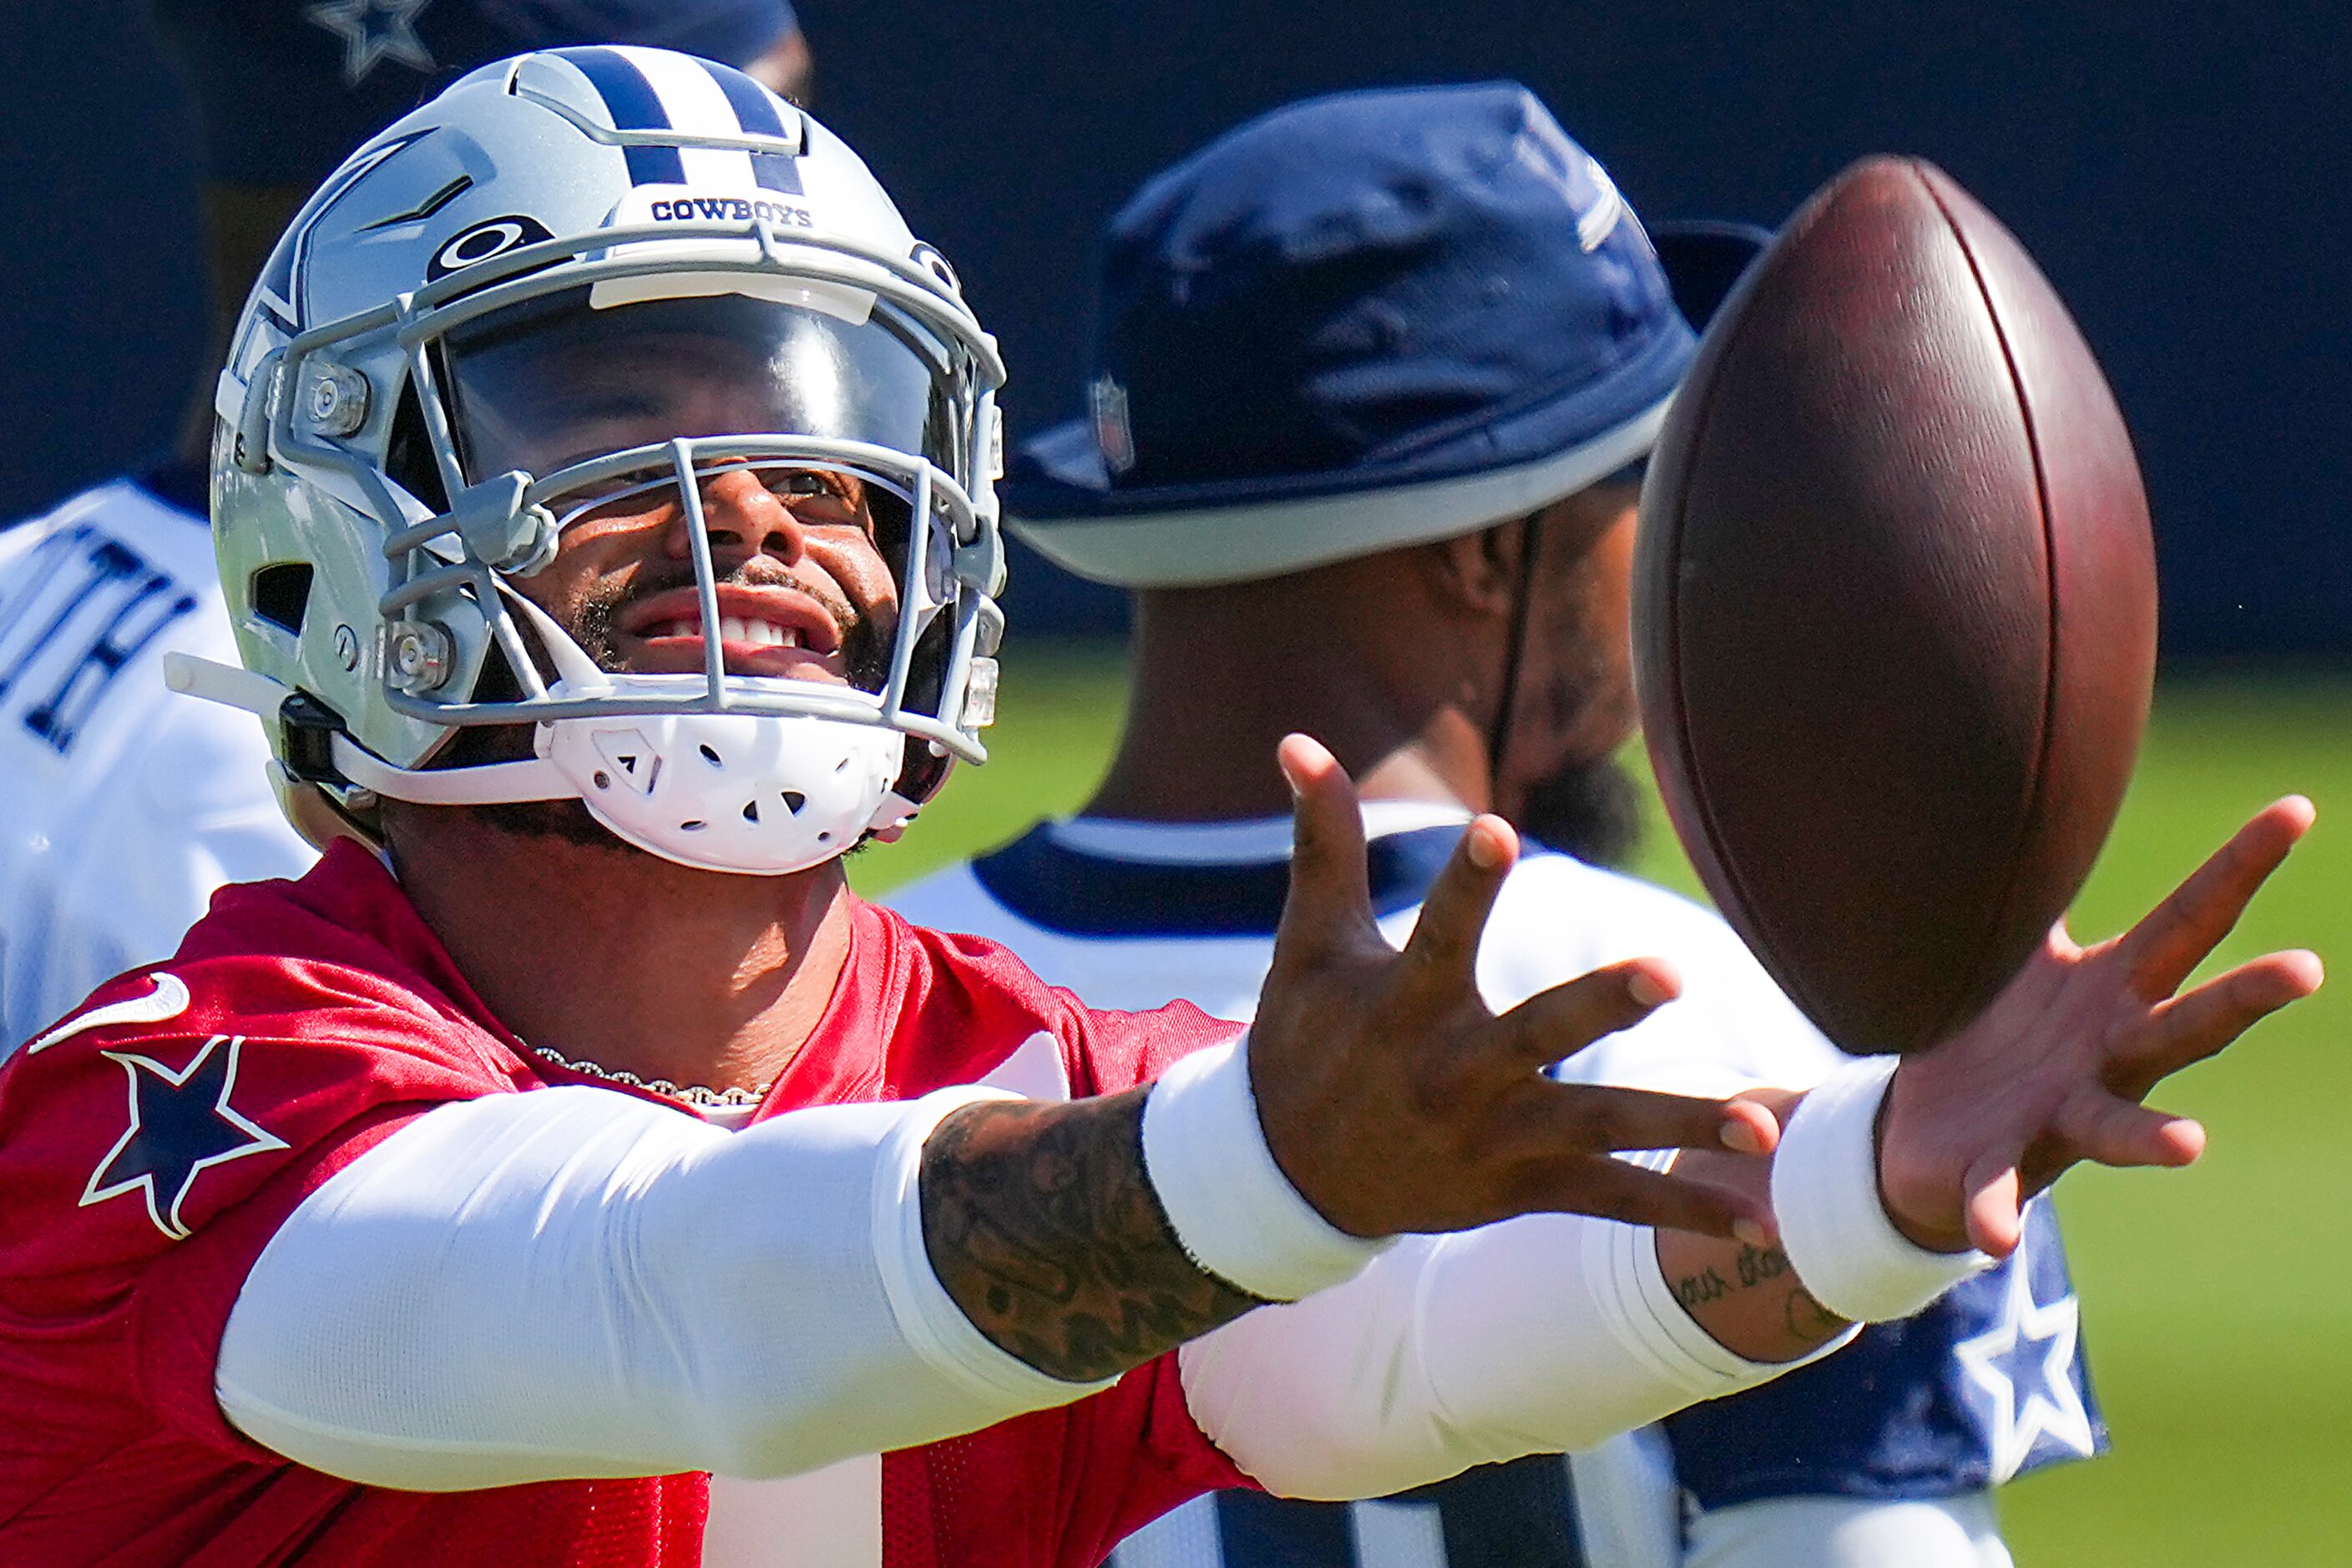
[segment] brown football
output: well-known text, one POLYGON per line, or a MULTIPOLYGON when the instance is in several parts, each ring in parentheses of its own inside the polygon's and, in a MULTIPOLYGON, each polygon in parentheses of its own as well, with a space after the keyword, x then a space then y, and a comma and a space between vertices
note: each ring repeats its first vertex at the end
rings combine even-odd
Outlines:
POLYGON ((1884 155, 1856 163, 1804 205, 1715 317, 1667 422, 1643 494, 1635 584, 1636 670, 1648 745, 1674 826, 1718 906, 1781 987, 1839 1047, 1855 1053, 1919 1050, 1965 1026, 2014 973, 2081 887, 2121 802, 2148 710, 2155 653, 2157 584, 2144 490, 2122 416, 2080 331, 2017 239, 1937 167, 1884 155))

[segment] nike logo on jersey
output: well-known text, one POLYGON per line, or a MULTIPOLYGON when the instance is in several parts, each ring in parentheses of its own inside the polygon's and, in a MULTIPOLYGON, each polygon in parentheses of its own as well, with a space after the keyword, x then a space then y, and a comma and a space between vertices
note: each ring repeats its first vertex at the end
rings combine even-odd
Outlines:
POLYGON ((244 1037, 214 1036, 184 1068, 176 1072, 150 1058, 128 1052, 103 1051, 99 1054, 122 1066, 128 1077, 129 1126, 93 1173, 77 1206, 87 1207, 128 1193, 141 1193, 150 1219, 165 1237, 177 1241, 192 1234, 181 1214, 194 1183, 207 1169, 254 1153, 286 1149, 290 1146, 236 1111, 231 1105, 244 1037))
POLYGON ((184 1013, 192 998, 184 982, 170 973, 158 972, 152 975, 155 989, 147 995, 124 999, 91 1009, 64 1022, 30 1043, 25 1049, 28 1056, 88 1030, 126 1024, 145 1024, 165 1021, 184 1013))

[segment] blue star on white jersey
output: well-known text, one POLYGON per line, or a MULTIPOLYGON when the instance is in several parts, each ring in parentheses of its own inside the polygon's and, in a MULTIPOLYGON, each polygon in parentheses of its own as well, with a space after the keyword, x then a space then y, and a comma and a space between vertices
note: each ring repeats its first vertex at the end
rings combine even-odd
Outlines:
POLYGON ((78 1206, 87 1207, 131 1191, 142 1193, 150 1219, 168 1238, 184 1240, 191 1232, 181 1217, 181 1209, 196 1179, 207 1169, 252 1153, 285 1149, 289 1146, 233 1109, 230 1103, 244 1037, 213 1036, 184 1069, 175 1072, 146 1056, 107 1050, 99 1054, 123 1066, 129 1079, 129 1126, 93 1173, 78 1206))
POLYGON ((1992 1478, 1997 1484, 2014 1476, 2044 1436, 2085 1458, 2095 1452, 2096 1439, 2073 1371, 2079 1331, 2079 1304, 2071 1293, 2045 1306, 2035 1300, 2029 1268, 2012 1268, 2000 1317, 1990 1329, 1953 1347, 1970 1382, 1992 1402, 1990 1437, 1992 1478))
POLYGON ((379 61, 388 58, 420 72, 435 71, 437 65, 415 30, 415 18, 431 4, 431 0, 324 0, 304 8, 304 18, 341 37, 344 46, 342 74, 346 82, 354 85, 366 79, 379 61))

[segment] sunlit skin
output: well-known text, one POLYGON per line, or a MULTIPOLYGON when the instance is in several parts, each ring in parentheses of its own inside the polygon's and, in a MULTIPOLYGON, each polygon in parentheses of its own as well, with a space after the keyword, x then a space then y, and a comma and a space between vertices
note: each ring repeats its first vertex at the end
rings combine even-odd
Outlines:
MULTIPOLYGON (((852 656, 887 645, 897 620, 896 580, 874 537, 874 518, 865 481, 842 472, 734 466, 706 471, 699 489, 722 622, 744 622, 722 646, 730 672, 848 684, 857 673, 852 656)), ((479 395, 460 402, 468 467, 478 476, 517 470, 545 477, 585 459, 686 437, 772 429, 775 405, 758 365, 734 345, 664 333, 634 343, 630 353, 554 349, 537 361, 543 379, 505 391, 516 408, 479 395)), ((688 512, 672 483, 644 490, 615 483, 600 487, 615 499, 574 516, 594 493, 557 499, 565 523, 557 561, 515 584, 608 668, 651 673, 701 671, 705 654, 688 512)))
MULTIPOLYGON (((722 622, 744 621, 751 635, 721 641, 729 672, 848 684, 853 675, 846 649, 854 637, 886 643, 897 624, 897 589, 891 570, 875 542, 860 481, 836 473, 764 473, 738 466, 707 476, 699 489, 722 622)), ((568 628, 582 632, 614 668, 637 672, 701 672, 706 652, 688 516, 671 488, 597 509, 568 526, 557 561, 516 587, 568 628)))
MULTIPOLYGON (((614 1069, 717 1089, 760 1089, 782 1071, 821 1015, 847 955, 849 896, 839 860, 779 878, 694 870, 631 848, 500 831, 472 812, 385 803, 386 828, 407 894, 496 1015, 523 1038, 614 1069), (523 917, 562 910, 562 922, 523 917)), ((859 648, 887 647, 898 609, 894 574, 875 539, 866 489, 851 476, 730 465, 704 473, 698 488, 723 621, 742 620, 751 635, 721 642, 730 671, 845 684, 857 673, 859 648)), ((513 584, 609 668, 635 672, 701 671, 705 658, 688 514, 673 485, 615 497, 567 524, 554 563, 513 584)), ((689 436, 755 428, 756 393, 686 381, 646 364, 633 408, 503 443, 478 454, 484 464, 546 472, 582 457, 689 436)))

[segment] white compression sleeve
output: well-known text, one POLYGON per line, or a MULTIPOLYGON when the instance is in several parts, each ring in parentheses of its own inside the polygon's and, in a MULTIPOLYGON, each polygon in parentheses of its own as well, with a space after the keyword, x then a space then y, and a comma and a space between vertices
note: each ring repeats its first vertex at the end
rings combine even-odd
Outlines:
POLYGON ((1101 1388, 1048 1378, 998 1349, 974 1328, 936 1279, 924 1249, 916 1185, 923 1141, 948 1112, 996 1091, 958 1088, 912 1102, 804 1109, 733 1134, 614 1090, 566 1087, 451 1103, 428 1111, 321 1184, 278 1229, 250 1272, 231 1314, 216 1366, 216 1396, 234 1426, 289 1458, 349 1479, 421 1491, 478 1489, 555 1478, 711 1470, 751 1478, 802 1472, 841 1458, 936 1440, 1101 1388))
POLYGON ((1653 1230, 1569 1215, 1534 1215, 1448 1237, 1408 1237, 1354 1279, 1298 1302, 1260 1309, 1179 1351, 1188 1407, 1205 1433, 1246 1472, 1278 1496, 1333 1499, 1377 1496, 1520 1455, 1581 1448, 1696 1402, 1762 1383, 1802 1363, 1753 1363, 1723 1349, 1675 1306, 1657 1266, 1653 1230))

